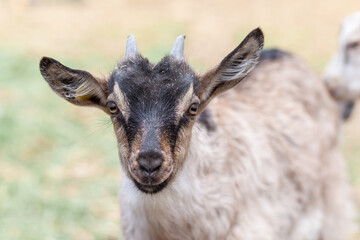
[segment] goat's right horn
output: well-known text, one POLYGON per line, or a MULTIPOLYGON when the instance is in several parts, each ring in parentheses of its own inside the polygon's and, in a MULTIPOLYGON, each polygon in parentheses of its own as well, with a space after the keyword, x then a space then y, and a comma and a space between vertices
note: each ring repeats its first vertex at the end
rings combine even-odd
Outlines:
POLYGON ((134 36, 130 34, 127 39, 126 47, 126 51, 125 55, 126 59, 128 57, 130 57, 138 53, 138 50, 135 38, 134 36))
POLYGON ((185 35, 182 35, 178 36, 175 42, 171 52, 170 55, 178 59, 182 59, 183 58, 184 46, 185 35))

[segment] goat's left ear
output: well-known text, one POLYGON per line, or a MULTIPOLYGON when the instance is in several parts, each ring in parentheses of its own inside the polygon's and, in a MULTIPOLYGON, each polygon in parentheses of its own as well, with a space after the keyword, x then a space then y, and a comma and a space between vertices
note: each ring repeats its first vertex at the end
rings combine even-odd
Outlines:
POLYGON ((241 42, 239 46, 226 56, 218 66, 204 74, 200 79, 199 94, 198 94, 201 104, 201 110, 203 110, 212 98, 220 93, 233 87, 246 77, 256 65, 264 44, 264 37, 261 29, 257 28, 247 35, 247 37, 241 42))
POLYGON ((43 57, 40 62, 40 71, 42 75, 46 81, 55 93, 69 102, 77 105, 84 106, 95 106, 107 112, 106 106, 107 94, 107 86, 106 82, 96 78, 89 73, 85 71, 72 69, 67 67, 63 65, 59 62, 51 58, 43 57))

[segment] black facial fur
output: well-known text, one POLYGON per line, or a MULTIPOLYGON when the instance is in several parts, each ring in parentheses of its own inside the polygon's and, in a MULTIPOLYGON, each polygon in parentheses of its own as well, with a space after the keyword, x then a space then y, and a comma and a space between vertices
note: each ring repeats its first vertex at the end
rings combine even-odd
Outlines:
MULTIPOLYGON (((118 69, 113 72, 108 83, 110 92, 112 92, 116 81, 128 102, 129 110, 129 114, 127 122, 124 126, 130 148, 138 131, 146 132, 150 129, 153 134, 165 133, 173 151, 176 141, 177 133, 182 126, 186 125, 189 120, 187 116, 182 117, 178 125, 176 122, 176 106, 179 100, 188 90, 192 83, 196 94, 198 87, 198 80, 189 65, 184 61, 180 61, 168 56, 163 58, 160 62, 155 65, 151 64, 147 59, 137 55, 131 58, 126 59, 118 65, 118 69)), ((119 115, 118 120, 124 122, 123 118, 119 115)))

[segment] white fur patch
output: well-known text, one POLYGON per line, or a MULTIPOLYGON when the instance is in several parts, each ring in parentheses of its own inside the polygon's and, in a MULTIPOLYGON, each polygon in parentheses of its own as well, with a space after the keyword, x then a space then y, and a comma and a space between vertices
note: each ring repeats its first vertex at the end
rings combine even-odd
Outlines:
POLYGON ((360 12, 357 12, 345 18, 343 22, 339 37, 339 42, 338 49, 331 61, 326 68, 323 78, 336 99, 341 100, 355 100, 360 97, 360 12))
POLYGON ((240 59, 234 60, 232 66, 227 68, 222 72, 221 76, 221 80, 228 81, 235 80, 241 78, 243 78, 256 66, 257 60, 256 58, 251 58, 249 59, 240 59))

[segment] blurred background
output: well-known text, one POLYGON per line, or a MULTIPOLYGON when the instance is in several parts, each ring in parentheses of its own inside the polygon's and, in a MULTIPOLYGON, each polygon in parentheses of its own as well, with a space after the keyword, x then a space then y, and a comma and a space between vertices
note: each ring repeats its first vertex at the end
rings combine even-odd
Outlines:
MULTIPOLYGON (((100 110, 89 108, 80 108, 67 103, 52 92, 39 73, 38 64, 42 56, 53 57, 70 67, 87 70, 95 75, 107 76, 124 54, 127 35, 131 33, 136 37, 140 51, 153 62, 168 54, 176 37, 181 34, 186 34, 185 55, 195 70, 202 72, 218 63, 225 55, 238 45, 248 32, 260 25, 265 34, 265 47, 279 47, 301 56, 320 75, 336 49, 339 30, 342 19, 360 8, 360 0, 313 0, 291 1, 282 0, 262 1, 258 0, 246 1, 225 0, 217 1, 116 0, 0 0, 0 240, 16 240, 117 239, 121 232, 117 198, 121 171, 118 159, 115 138, 110 120, 100 110)), ((360 206, 360 102, 351 119, 345 124, 342 148, 348 162, 349 175, 353 186, 358 207, 360 206)))

